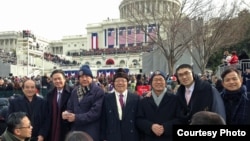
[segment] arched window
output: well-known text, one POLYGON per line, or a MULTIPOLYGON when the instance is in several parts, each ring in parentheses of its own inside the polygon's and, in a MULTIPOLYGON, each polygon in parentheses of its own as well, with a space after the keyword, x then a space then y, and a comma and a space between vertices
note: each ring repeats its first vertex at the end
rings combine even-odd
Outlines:
POLYGON ((97 61, 96 64, 97 67, 100 67, 101 66, 101 62, 99 61, 97 61))
POLYGON ((89 62, 85 62, 85 65, 89 65, 90 63, 89 62))
POLYGON ((106 61, 106 65, 114 65, 114 60, 113 59, 109 59, 106 61))
POLYGON ((125 65, 125 61, 123 60, 121 60, 120 63, 120 65, 125 65))
POLYGON ((138 65, 138 60, 135 59, 132 61, 134 65, 138 65))

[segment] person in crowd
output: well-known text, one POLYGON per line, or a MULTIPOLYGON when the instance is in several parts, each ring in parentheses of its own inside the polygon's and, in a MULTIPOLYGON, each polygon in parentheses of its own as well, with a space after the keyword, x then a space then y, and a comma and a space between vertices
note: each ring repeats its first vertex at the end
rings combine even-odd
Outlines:
POLYGON ((223 89, 222 80, 221 79, 214 75, 212 77, 212 85, 217 89, 220 94, 224 88, 223 89))
POLYGON ((179 81, 180 85, 180 86, 176 94, 179 100, 180 108, 180 113, 179 113, 183 123, 186 124, 190 124, 192 115, 197 112, 206 110, 207 111, 215 112, 219 114, 225 119, 226 119, 225 109, 223 101, 219 94, 219 93, 216 88, 206 81, 201 80, 198 75, 194 74, 192 66, 188 64, 181 64, 176 70, 177 80, 179 81))
POLYGON ((25 112, 14 112, 9 115, 7 121, 7 127, 5 131, 1 137, 0 140, 5 141, 29 141, 31 137, 33 128, 29 119, 25 112))
POLYGON ((239 61, 236 51, 232 51, 232 53, 230 54, 232 54, 231 58, 229 62, 231 68, 237 68, 237 63, 238 65, 239 61))
POLYGON ((136 125, 139 129, 142 134, 143 139, 147 141, 171 141, 173 140, 172 135, 172 126, 175 124, 179 124, 180 122, 178 118, 178 104, 176 95, 167 90, 166 85, 166 77, 164 73, 160 71, 155 71, 152 75, 149 82, 151 85, 152 90, 151 91, 147 96, 141 99, 138 106, 138 110, 136 120, 136 125))
POLYGON ((242 80, 242 85, 245 85, 247 89, 247 92, 250 92, 250 69, 246 69, 245 72, 241 72, 242 80))
POLYGON ((241 63, 241 67, 240 65, 242 73, 243 73, 247 70, 245 69, 249 69, 250 67, 248 64, 250 62, 249 58, 250 60, 249 56, 245 50, 242 50, 240 56, 239 54, 238 58, 241 63))
POLYGON ((212 81, 208 78, 206 74, 204 74, 200 76, 201 80, 206 81, 211 84, 212 84, 212 81))
POLYGON ((125 70, 121 68, 118 68, 114 76, 113 80, 114 88, 114 92, 109 94, 105 95, 102 113, 102 140, 113 141, 139 141, 139 135, 138 130, 135 125, 135 121, 136 117, 138 103, 140 99, 139 95, 137 95, 129 91, 128 88, 129 78, 125 70))
POLYGON ((87 134, 86 132, 80 131, 71 131, 73 132, 69 132, 66 137, 65 141, 93 141, 92 137, 87 134))
POLYGON ((0 91, 5 91, 6 90, 6 86, 3 78, 0 78, 0 91))
POLYGON ((242 79, 239 70, 232 68, 226 70, 221 74, 222 82, 224 89, 224 90, 221 95, 224 102, 225 107, 226 111, 226 124, 229 125, 239 125, 246 124, 250 125, 250 103, 249 96, 247 93, 246 87, 242 84, 242 79))
POLYGON ((249 56, 245 50, 242 50, 239 56, 238 57, 239 61, 243 60, 244 59, 250 59, 249 56))
POLYGON ((48 81, 49 77, 47 73, 45 73, 41 78, 41 87, 44 89, 49 89, 50 85, 50 83, 48 81))
POLYGON ((0 98, 0 135, 4 132, 7 126, 6 121, 8 112, 9 100, 8 98, 0 98))
POLYGON ((6 88, 4 89, 7 91, 13 91, 14 89, 14 84, 11 79, 8 79, 6 80, 5 81, 6 88))
POLYGON ((192 116, 190 125, 226 125, 226 123, 224 119, 217 113, 208 111, 200 111, 196 113, 192 116))
POLYGON ((224 66, 229 66, 230 65, 229 62, 231 59, 231 53, 230 55, 229 51, 225 50, 227 51, 224 51, 222 62, 223 62, 224 66))
POLYGON ((80 69, 78 75, 80 84, 76 87, 74 89, 71 94, 70 98, 68 102, 67 108, 62 114, 63 119, 73 123, 72 124, 71 131, 82 131, 86 132, 92 137, 94 141, 99 141, 100 139, 100 135, 101 117, 102 107, 104 96, 104 90, 97 85, 93 82, 93 76, 91 71, 88 65, 83 65, 80 69))
POLYGON ((47 117, 48 121, 50 118, 50 130, 49 134, 48 141, 61 141, 65 140, 65 138, 66 134, 70 131, 71 123, 66 120, 63 120, 62 117, 62 112, 66 110, 67 104, 68 101, 71 94, 71 92, 73 89, 73 88, 68 86, 66 82, 66 77, 63 71, 61 70, 55 70, 51 73, 51 77, 54 87, 51 91, 49 91, 46 98, 47 98, 47 104, 49 108, 49 113, 47 117))
POLYGON ((36 95, 36 88, 35 81, 30 79, 28 79, 24 81, 22 88, 24 95, 21 96, 17 98, 15 98, 9 101, 8 115, 15 112, 23 112, 27 113, 27 116, 30 120, 33 127, 31 141, 44 141, 46 138, 48 134, 49 127, 49 123, 47 118, 48 114, 48 108, 45 99, 41 98, 36 95))

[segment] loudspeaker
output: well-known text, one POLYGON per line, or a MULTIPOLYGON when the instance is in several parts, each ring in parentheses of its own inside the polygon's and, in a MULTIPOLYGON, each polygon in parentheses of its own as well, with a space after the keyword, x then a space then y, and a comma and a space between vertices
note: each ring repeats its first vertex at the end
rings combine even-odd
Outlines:
POLYGON ((142 69, 140 69, 139 72, 142 73, 142 69))

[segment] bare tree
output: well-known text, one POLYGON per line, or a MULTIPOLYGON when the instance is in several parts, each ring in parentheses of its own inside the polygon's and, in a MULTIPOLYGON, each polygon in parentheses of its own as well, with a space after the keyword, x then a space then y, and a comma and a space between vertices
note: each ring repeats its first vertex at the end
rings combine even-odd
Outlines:
POLYGON ((188 49, 192 56, 200 71, 204 73, 206 68, 207 63, 212 55, 222 47, 228 47, 232 45, 237 43, 243 39, 244 33, 242 27, 243 22, 238 20, 236 15, 238 10, 238 4, 236 3, 229 4, 225 2, 217 8, 213 8, 216 7, 213 3, 211 3, 199 11, 201 18, 195 19, 192 22, 192 41, 188 49))
POLYGON ((212 1, 210 0, 205 1, 203 0, 180 0, 182 1, 177 0, 173 1, 159 0, 149 0, 141 1, 131 0, 122 1, 128 5, 127 9, 122 13, 121 17, 126 19, 132 25, 136 26, 140 26, 142 30, 146 33, 147 37, 149 40, 148 44, 152 44, 157 47, 156 49, 160 50, 166 59, 168 66, 168 73, 173 74, 176 63, 182 56, 190 46, 191 41, 193 40, 193 36, 191 30, 191 20, 194 16, 199 17, 199 13, 200 9, 202 9, 212 1), (147 29, 151 25, 155 25, 155 28, 153 28, 153 34, 147 29))

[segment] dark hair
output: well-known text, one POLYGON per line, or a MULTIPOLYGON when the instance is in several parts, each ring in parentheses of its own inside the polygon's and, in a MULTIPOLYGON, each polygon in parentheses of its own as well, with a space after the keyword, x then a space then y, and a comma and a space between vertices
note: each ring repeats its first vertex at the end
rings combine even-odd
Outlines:
POLYGON ((236 55, 237 54, 236 51, 232 51, 231 53, 232 55, 236 55))
POLYGON ((66 80, 65 72, 64 74, 63 70, 59 69, 54 70, 51 74, 50 77, 54 77, 52 76, 57 73, 63 74, 62 75, 66 80))
POLYGON ((225 120, 218 114, 214 112, 206 111, 201 111, 196 113, 192 116, 192 117, 190 125, 226 125, 225 120))
POLYGON ((86 132, 80 131, 71 131, 73 132, 69 132, 66 137, 65 141, 93 141, 92 137, 88 134, 86 132))
POLYGON ((177 79, 177 83, 180 84, 179 78, 178 77, 178 73, 177 73, 180 69, 187 68, 191 70, 192 72, 193 78, 195 81, 195 75, 193 71, 193 67, 191 65, 187 64, 181 64, 181 65, 177 67, 176 72, 175 74, 177 79))
POLYGON ((177 73, 180 69, 187 68, 191 70, 192 71, 193 71, 193 67, 191 65, 187 64, 183 64, 179 66, 178 66, 176 70, 176 75, 177 73))
POLYGON ((226 70, 222 72, 221 77, 222 81, 224 81, 225 76, 230 73, 232 72, 236 72, 238 76, 242 76, 240 75, 240 71, 234 68, 228 68, 230 69, 226 69, 226 70))
POLYGON ((11 113, 8 117, 6 122, 7 124, 7 130, 12 133, 14 133, 14 129, 17 128, 17 127, 22 125, 22 121, 21 120, 28 115, 24 112, 13 112, 15 113, 11 113))

